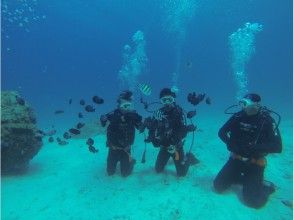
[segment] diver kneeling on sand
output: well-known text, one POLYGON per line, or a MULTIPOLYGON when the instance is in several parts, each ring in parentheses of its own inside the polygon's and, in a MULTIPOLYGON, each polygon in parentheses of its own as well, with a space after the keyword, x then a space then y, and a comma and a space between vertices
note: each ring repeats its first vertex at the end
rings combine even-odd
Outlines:
MULTIPOLYGON (((186 126, 184 120, 183 110, 180 106, 175 103, 176 94, 168 88, 163 88, 160 93, 160 101, 163 106, 158 110, 154 112, 153 116, 146 119, 144 123, 149 131, 148 136, 145 142, 149 143, 150 141, 156 147, 161 147, 156 161, 155 169, 158 173, 162 172, 170 157, 173 158, 178 176, 186 176, 190 163, 190 159, 185 156, 183 148, 184 144, 183 140, 186 136, 188 132, 192 132, 196 129, 194 125, 191 124, 186 126)), ((190 153, 190 157, 193 157, 192 153, 190 153)))
POLYGON ((126 177, 131 174, 135 161, 131 156, 131 146, 134 142, 135 134, 135 129, 140 129, 142 126, 142 118, 133 108, 132 92, 127 90, 122 92, 119 96, 117 101, 118 105, 117 109, 107 114, 101 116, 100 121, 104 128, 109 120, 109 124, 107 128, 107 146, 109 149, 107 160, 107 171, 108 175, 112 175, 115 173, 117 162, 120 162, 121 172, 122 176, 126 177))
POLYGON ((280 117, 278 114, 260 105, 261 97, 256 94, 247 94, 239 103, 243 109, 236 113, 228 113, 227 110, 234 106, 231 106, 224 112, 233 115, 223 126, 219 131, 218 135, 223 142, 227 145, 227 149, 231 152, 230 158, 215 178, 214 183, 214 187, 217 192, 222 192, 231 186, 231 184, 243 184, 243 198, 245 203, 249 206, 255 208, 260 208, 267 202, 269 195, 275 191, 275 187, 273 183, 264 180, 264 171, 266 164, 265 156, 270 153, 281 153, 282 149, 282 142, 278 126, 280 121, 280 117), (270 114, 270 113, 274 113, 278 115, 279 119, 277 124, 270 114))

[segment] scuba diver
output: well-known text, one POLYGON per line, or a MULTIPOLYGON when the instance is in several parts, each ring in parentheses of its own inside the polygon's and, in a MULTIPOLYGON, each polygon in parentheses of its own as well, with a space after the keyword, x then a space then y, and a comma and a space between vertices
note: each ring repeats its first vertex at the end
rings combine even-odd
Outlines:
MULTIPOLYGON (((218 134, 220 139, 227 145, 227 149, 231 152, 229 160, 227 162, 216 177, 213 184, 216 191, 220 193, 227 189, 233 184, 241 184, 243 187, 243 197, 244 201, 249 207, 258 208, 262 207, 267 202, 269 195, 275 191, 275 187, 274 184, 268 181, 264 181, 264 170, 266 166, 266 160, 265 156, 270 153, 281 153, 282 149, 282 143, 278 125, 269 113, 274 113, 278 115, 280 120, 280 116, 276 113, 260 105, 261 97, 257 94, 253 94, 251 93, 244 96, 242 100, 238 103, 242 106, 242 110, 236 113, 232 113, 233 115, 220 129, 218 134)), ((230 106, 226 111, 230 108, 234 106, 230 106)))
POLYGON ((163 88, 160 93, 160 101, 163 106, 159 110, 155 111, 152 117, 145 118, 144 125, 149 131, 148 136, 144 141, 148 143, 152 142, 153 146, 160 148, 160 150, 156 160, 155 169, 158 173, 162 172, 170 157, 173 158, 178 176, 186 176, 190 163, 190 157, 193 157, 192 153, 185 156, 183 147, 184 143, 183 139, 185 138, 188 132, 194 132, 196 128, 192 123, 186 127, 184 117, 183 110, 180 106, 175 103, 176 94, 168 88, 163 88))
POLYGON ((122 92, 117 99, 118 107, 113 111, 100 117, 101 126, 105 127, 108 121, 109 123, 107 130, 107 142, 106 144, 109 149, 107 160, 107 171, 108 175, 113 175, 115 172, 117 163, 120 162, 121 174, 124 177, 130 175, 133 169, 134 165, 136 161, 131 157, 131 146, 134 142, 135 134, 135 129, 139 130, 142 126, 142 118, 134 109, 133 105, 132 92, 127 90, 122 92))

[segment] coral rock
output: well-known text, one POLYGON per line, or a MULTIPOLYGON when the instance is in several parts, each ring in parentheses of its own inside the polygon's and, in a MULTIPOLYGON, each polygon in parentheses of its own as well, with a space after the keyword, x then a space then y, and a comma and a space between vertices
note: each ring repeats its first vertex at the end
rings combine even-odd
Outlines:
POLYGON ((41 148, 42 144, 42 138, 39 133, 36 124, 36 118, 34 113, 30 106, 25 102, 22 106, 17 100, 20 96, 17 92, 7 91, 2 91, 1 94, 1 168, 2 174, 12 173, 20 171, 25 171, 29 164, 29 161, 38 153, 41 148))

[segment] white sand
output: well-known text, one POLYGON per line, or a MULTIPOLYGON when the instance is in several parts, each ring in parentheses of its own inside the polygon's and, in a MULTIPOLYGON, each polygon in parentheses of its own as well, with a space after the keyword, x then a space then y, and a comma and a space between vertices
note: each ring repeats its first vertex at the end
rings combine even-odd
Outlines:
POLYGON ((154 148, 149 144, 145 164, 140 163, 144 145, 142 135, 137 137, 134 147, 134 157, 138 160, 131 177, 124 178, 117 174, 111 177, 107 177, 105 169, 107 150, 105 146, 105 136, 98 136, 94 138, 96 147, 101 151, 96 155, 89 153, 85 144, 85 140, 71 140, 68 146, 60 146, 55 143, 50 144, 45 141, 43 148, 37 156, 31 161, 30 170, 26 175, 11 177, 2 177, 2 219, 8 220, 57 219, 97 219, 101 220, 108 219, 118 220, 129 219, 141 220, 150 219, 154 220, 193 219, 253 219, 269 220, 292 219, 292 209, 284 205, 281 200, 292 200, 292 121, 284 121, 281 125, 284 148, 282 154, 268 156, 268 165, 265 176, 269 180, 273 182, 278 186, 278 190, 273 194, 264 208, 257 210, 246 207, 240 200, 241 190, 239 186, 234 186, 221 196, 212 191, 212 181, 229 156, 225 147, 217 137, 217 131, 224 121, 216 121, 210 118, 211 124, 206 121, 197 122, 204 132, 197 133, 194 151, 201 163, 191 168, 187 176, 179 179, 175 175, 175 168, 171 160, 163 174, 155 174, 154 169, 154 164, 158 149, 154 148))

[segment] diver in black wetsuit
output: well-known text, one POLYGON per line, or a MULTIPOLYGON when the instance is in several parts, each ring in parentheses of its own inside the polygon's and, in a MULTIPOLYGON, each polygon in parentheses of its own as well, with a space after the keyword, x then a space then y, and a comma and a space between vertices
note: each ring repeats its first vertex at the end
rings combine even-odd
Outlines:
POLYGON ((241 183, 243 186, 243 198, 245 203, 249 206, 255 208, 260 208, 267 202, 269 195, 275 191, 275 186, 271 183, 267 185, 264 181, 264 171, 266 164, 265 156, 270 153, 281 153, 282 149, 282 143, 279 130, 274 120, 270 115, 268 110, 266 110, 260 106, 261 97, 256 94, 248 94, 239 102, 242 106, 242 111, 235 113, 223 126, 219 131, 219 138, 227 145, 227 149, 231 152, 231 156, 214 180, 214 187, 217 192, 222 192, 231 186, 231 184, 241 183))
POLYGON ((111 112, 105 115, 102 115, 100 119, 101 124, 104 128, 109 120, 109 124, 107 128, 107 146, 109 149, 107 160, 107 171, 108 175, 112 175, 115 173, 116 167, 118 161, 120 162, 121 170, 121 174, 125 177, 131 174, 135 161, 131 156, 131 145, 133 144, 135 136, 135 129, 140 129, 142 125, 142 117, 133 109, 132 96, 132 92, 128 91, 123 91, 120 95, 117 101, 118 103, 118 108, 111 112))
POLYGON ((162 172, 170 157, 173 158, 178 176, 185 176, 188 170, 189 166, 189 160, 186 160, 184 153, 183 147, 184 143, 183 139, 185 138, 188 132, 195 130, 195 126, 191 125, 185 126, 183 112, 182 108, 175 103, 176 94, 168 88, 163 88, 160 93, 160 100, 163 105, 160 109, 155 112, 153 116, 146 119, 144 123, 149 131, 147 139, 144 141, 148 142, 152 142, 155 147, 160 147, 160 151, 157 157, 155 169, 158 173, 162 172))

